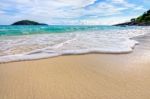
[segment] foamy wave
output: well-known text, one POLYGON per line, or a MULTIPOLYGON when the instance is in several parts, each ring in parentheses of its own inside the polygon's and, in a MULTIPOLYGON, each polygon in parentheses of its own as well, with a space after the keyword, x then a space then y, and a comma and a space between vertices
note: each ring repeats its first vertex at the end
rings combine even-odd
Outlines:
POLYGON ((30 60, 37 59, 53 57, 63 55, 72 55, 90 53, 112 53, 110 54, 117 53, 128 53, 132 52, 135 46, 138 42, 132 39, 133 37, 145 34, 149 32, 150 28, 147 28, 143 27, 145 28, 134 29, 120 30, 102 31, 104 30, 99 31, 79 32, 68 33, 64 33, 58 34, 60 33, 47 34, 31 35, 21 36, 1 37, 0 45, 0 63, 16 61, 30 60))
POLYGON ((47 58, 59 56, 64 55, 76 55, 80 54, 95 53, 102 53, 113 54, 128 53, 132 52, 133 49, 132 48, 134 47, 130 48, 127 50, 117 50, 113 51, 107 50, 91 49, 79 50, 74 50, 62 51, 62 53, 58 53, 54 51, 39 51, 32 53, 25 55, 27 54, 25 54, 9 55, 0 57, 0 63, 13 62, 18 61, 22 61, 33 60, 47 58))

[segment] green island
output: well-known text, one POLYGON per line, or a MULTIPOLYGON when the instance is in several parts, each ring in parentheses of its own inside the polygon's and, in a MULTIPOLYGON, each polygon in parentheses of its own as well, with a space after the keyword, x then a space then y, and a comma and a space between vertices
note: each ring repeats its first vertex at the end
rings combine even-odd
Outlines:
POLYGON ((13 25, 47 25, 47 24, 35 22, 36 21, 24 20, 20 20, 22 21, 18 21, 12 24, 13 25))
POLYGON ((149 10, 140 16, 136 18, 133 18, 129 21, 131 22, 120 23, 122 24, 117 24, 114 26, 127 26, 125 25, 130 26, 135 26, 133 25, 138 26, 150 26, 150 10, 149 10))

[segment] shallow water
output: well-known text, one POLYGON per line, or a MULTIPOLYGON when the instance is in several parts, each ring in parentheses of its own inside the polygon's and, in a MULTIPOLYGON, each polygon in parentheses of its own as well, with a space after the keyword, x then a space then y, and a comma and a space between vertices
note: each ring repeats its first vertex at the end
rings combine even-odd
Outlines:
POLYGON ((150 32, 150 27, 127 27, 105 26, 0 26, 0 62, 6 62, 24 60, 36 59, 50 57, 62 55, 67 54, 78 54, 94 52, 103 53, 125 53, 132 52, 134 47, 138 42, 132 39, 133 37, 146 34, 150 32))

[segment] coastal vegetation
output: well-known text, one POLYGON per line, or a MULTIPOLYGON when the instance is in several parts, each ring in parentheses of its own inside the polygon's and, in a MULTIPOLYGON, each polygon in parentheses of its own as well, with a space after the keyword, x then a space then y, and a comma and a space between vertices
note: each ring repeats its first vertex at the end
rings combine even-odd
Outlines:
POLYGON ((130 22, 128 22, 115 25, 117 26, 128 25, 133 26, 131 25, 144 26, 150 26, 150 10, 149 10, 140 16, 136 18, 131 19, 130 22))

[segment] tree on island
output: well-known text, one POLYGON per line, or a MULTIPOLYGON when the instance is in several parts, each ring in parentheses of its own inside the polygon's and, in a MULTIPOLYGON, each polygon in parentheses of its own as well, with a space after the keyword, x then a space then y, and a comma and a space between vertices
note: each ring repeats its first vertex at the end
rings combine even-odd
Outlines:
POLYGON ((129 22, 118 24, 116 26, 128 25, 132 25, 145 26, 150 26, 150 10, 149 10, 142 15, 136 18, 131 19, 131 21, 129 22))
POLYGON ((20 20, 22 21, 18 21, 12 24, 13 25, 46 25, 48 24, 39 23, 34 21, 26 20, 20 20))

